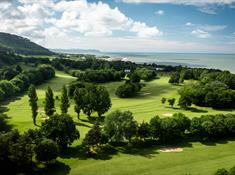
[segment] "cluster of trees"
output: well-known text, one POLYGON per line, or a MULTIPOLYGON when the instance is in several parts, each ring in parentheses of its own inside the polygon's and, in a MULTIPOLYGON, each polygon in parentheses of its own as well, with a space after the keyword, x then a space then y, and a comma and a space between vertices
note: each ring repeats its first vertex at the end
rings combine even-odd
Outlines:
POLYGON ((172 73, 170 78, 168 82, 172 84, 179 84, 184 82, 184 79, 181 73, 177 71, 172 73))
POLYGON ((186 108, 192 104, 194 104, 200 106, 206 106, 216 108, 234 108, 235 106, 235 90, 229 89, 229 87, 225 84, 219 81, 212 81, 205 84, 198 82, 187 85, 184 86, 179 92, 180 95, 179 104, 181 107, 186 108))
POLYGON ((10 80, 1 80, 0 83, 0 101, 4 100, 17 94, 18 93, 23 92, 28 89, 31 83, 37 85, 55 76, 55 72, 53 68, 50 66, 45 65, 41 65, 41 66, 34 70, 24 71, 21 73, 17 75, 12 79, 10 80))
MULTIPOLYGON (((70 98, 73 98, 75 105, 74 109, 78 116, 79 119, 79 117, 81 110, 82 112, 90 117, 93 112, 97 112, 98 116, 100 117, 111 108, 112 103, 108 92, 106 88, 103 86, 94 85, 89 83, 83 83, 75 82, 69 85, 69 91, 71 94, 70 98)), ((46 115, 48 116, 52 116, 56 111, 55 105, 55 101, 53 91, 49 86, 47 90, 45 93, 44 110, 46 115)), ((31 85, 28 90, 29 104, 31 107, 33 122, 35 126, 36 124, 36 119, 38 112, 38 108, 37 101, 38 99, 35 87, 34 85, 31 85)), ((69 98, 69 94, 67 90, 66 86, 63 86, 62 91, 60 102, 60 103, 61 114, 67 114, 69 106, 70 106, 69 98)))
POLYGON ((141 68, 137 67, 139 68, 135 69, 134 73, 138 75, 140 78, 141 79, 147 81, 149 81, 155 78, 156 78, 157 75, 155 70, 153 70, 146 68, 141 68))
POLYGON ((39 162, 43 163, 46 165, 55 161, 61 151, 67 148, 68 145, 71 145, 74 140, 79 139, 80 135, 78 129, 77 131, 76 126, 71 117, 65 114, 61 115, 55 114, 48 119, 39 129, 33 130, 31 129, 21 135, 17 130, 14 130, 0 133, 0 150, 1 148, 0 157, 0 163, 2 171, 7 172, 10 174, 17 174, 21 173, 25 174, 34 174, 36 163, 39 162), (34 157, 36 158, 36 162, 34 161, 34 157))
POLYGON ((102 83, 112 81, 120 81, 125 75, 126 74, 122 71, 117 71, 113 69, 107 69, 91 70, 91 69, 83 72, 79 71, 74 71, 73 70, 72 75, 76 77, 81 81, 89 82, 102 83))
POLYGON ((215 175, 235 175, 235 166, 230 169, 228 170, 224 169, 226 168, 221 168, 216 171, 215 175))
POLYGON ((181 113, 176 113, 171 117, 161 118, 158 116, 151 118, 150 122, 143 122, 139 124, 135 121, 133 116, 130 111, 114 111, 105 118, 104 126, 95 125, 87 134, 84 140, 85 144, 89 146, 97 146, 109 142, 120 142, 127 141, 131 142, 134 138, 139 139, 144 141, 147 139, 154 139, 163 144, 173 143, 187 137, 190 138, 202 140, 209 139, 228 138, 234 136, 235 132, 235 115, 230 114, 226 115, 215 115, 201 116, 200 118, 196 118, 190 119, 181 113))
POLYGON ((98 116, 100 117, 111 108, 111 100, 109 94, 107 90, 104 86, 100 86, 91 84, 86 84, 86 85, 82 87, 78 86, 74 89, 73 97, 75 104, 75 111, 79 117, 81 110, 82 110, 84 114, 88 115, 90 117, 93 112, 97 112, 98 116))
POLYGON ((173 73, 172 74, 169 80, 169 83, 178 84, 186 80, 192 79, 197 81, 190 84, 185 85, 179 92, 180 95, 179 104, 182 108, 186 108, 194 104, 200 106, 204 106, 216 108, 235 108, 235 75, 227 71, 222 71, 211 69, 192 68, 188 69, 182 69, 173 73))
POLYGON ((137 82, 133 82, 128 80, 129 81, 127 81, 122 85, 117 88, 115 93, 118 97, 123 98, 129 98, 137 95, 137 93, 141 90, 142 86, 141 84, 137 82))
POLYGON ((15 67, 5 67, 0 70, 0 79, 3 80, 10 80, 20 73, 22 72, 22 68, 18 65, 14 68, 15 67))

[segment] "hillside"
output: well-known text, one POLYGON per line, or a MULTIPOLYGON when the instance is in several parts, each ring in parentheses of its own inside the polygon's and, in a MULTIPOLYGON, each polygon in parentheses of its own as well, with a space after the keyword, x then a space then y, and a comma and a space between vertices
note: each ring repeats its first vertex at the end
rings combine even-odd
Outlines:
POLYGON ((7 51, 11 51, 19 54, 32 55, 51 55, 54 53, 47 49, 35 43, 30 41, 29 39, 21 37, 16 35, 5 33, 0 32, 0 50, 7 51))

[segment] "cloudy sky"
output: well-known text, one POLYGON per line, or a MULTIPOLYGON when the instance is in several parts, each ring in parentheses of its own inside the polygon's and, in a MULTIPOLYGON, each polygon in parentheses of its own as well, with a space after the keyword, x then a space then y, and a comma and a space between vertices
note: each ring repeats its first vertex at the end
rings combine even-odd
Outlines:
POLYGON ((98 49, 102 51, 162 52, 194 52, 235 53, 235 0, 112 0, 103 0, 99 1, 93 0, 0 0, 0 31, 16 34, 26 37, 37 43, 49 48, 63 48, 98 49))

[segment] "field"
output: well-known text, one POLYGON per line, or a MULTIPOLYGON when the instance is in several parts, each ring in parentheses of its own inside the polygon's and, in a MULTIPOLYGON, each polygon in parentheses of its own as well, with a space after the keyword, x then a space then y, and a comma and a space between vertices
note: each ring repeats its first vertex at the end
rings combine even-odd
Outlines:
MULTIPOLYGON (((58 159, 60 163, 58 163, 49 169, 45 174, 64 174, 95 175, 112 175, 121 174, 125 175, 142 174, 157 174, 162 175, 166 174, 182 175, 186 174, 197 175, 213 174, 215 170, 221 167, 228 168, 234 166, 235 158, 234 149, 235 145, 235 141, 225 141, 218 143, 210 143, 204 144, 197 142, 181 144, 177 146, 183 148, 183 152, 173 153, 160 153, 158 146, 154 147, 130 149, 117 148, 117 150, 111 149, 99 157, 93 158, 88 158, 84 157, 79 148, 81 141, 91 124, 83 114, 80 121, 78 120, 73 110, 73 104, 68 111, 73 117, 78 126, 77 127, 81 134, 81 139, 73 144, 71 148, 62 156, 58 159)), ((163 117, 180 111, 190 118, 202 115, 221 113, 235 113, 235 110, 220 111, 209 108, 202 108, 193 106, 191 109, 186 111, 178 108, 179 107, 172 108, 167 104, 164 105, 160 102, 162 97, 178 99, 177 90, 181 87, 168 84, 168 77, 162 77, 156 80, 145 83, 145 86, 137 97, 129 99, 121 99, 116 97, 114 93, 117 86, 123 82, 115 82, 103 84, 108 88, 112 99, 112 107, 109 112, 113 111, 117 109, 124 110, 130 110, 134 115, 138 122, 147 121, 155 115, 163 117)), ((13 127, 18 129, 23 132, 30 128, 34 128, 31 117, 31 113, 28 101, 27 95, 25 94, 15 99, 12 99, 1 106, 10 117, 9 122, 13 127)), ((49 85, 54 90, 55 96, 60 96, 60 91, 63 84, 67 84, 75 79, 74 78, 61 72, 57 72, 56 77, 44 84, 37 87, 40 108, 37 123, 40 124, 41 116, 43 116, 43 102, 45 90, 49 85)), ((57 108, 57 112, 60 112, 58 107, 60 102, 56 101, 57 108)))

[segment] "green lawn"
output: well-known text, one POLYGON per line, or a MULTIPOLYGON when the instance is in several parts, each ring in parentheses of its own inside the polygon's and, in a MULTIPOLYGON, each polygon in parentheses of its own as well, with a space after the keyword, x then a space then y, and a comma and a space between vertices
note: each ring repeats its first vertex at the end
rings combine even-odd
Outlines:
MULTIPOLYGON (((141 148, 134 150, 124 150, 112 151, 105 154, 98 158, 93 158, 85 159, 80 152, 79 146, 82 139, 78 140, 80 141, 75 142, 70 150, 70 156, 65 156, 58 159, 61 163, 56 164, 47 174, 64 174, 95 175, 111 175, 120 174, 124 175, 145 174, 157 174, 162 175, 166 174, 183 175, 190 173, 193 175, 201 175, 212 174, 217 169, 221 167, 229 168, 235 165, 235 141, 230 141, 226 143, 220 143, 213 145, 206 145, 196 142, 186 145, 179 145, 183 148, 183 152, 177 153, 160 153, 158 147, 145 148, 141 148)), ((162 77, 156 80, 145 83, 145 86, 137 97, 129 99, 121 99, 116 97, 114 93, 117 86, 123 82, 115 82, 103 84, 109 89, 112 100, 112 108, 109 112, 117 109, 124 110, 128 110, 132 111, 137 121, 147 121, 155 115, 159 115, 163 117, 167 114, 172 114, 177 112, 181 112, 185 114, 189 117, 199 116, 204 114, 227 113, 235 113, 235 110, 220 111, 209 108, 203 108, 195 107, 189 111, 182 110, 177 107, 173 109, 166 105, 161 104, 161 97, 178 99, 177 90, 181 87, 168 84, 168 77, 162 77)), ((28 105, 28 99, 26 93, 16 99, 9 100, 3 107, 10 118, 9 123, 22 132, 30 128, 34 128, 31 116, 30 108, 28 105)), ((39 115, 37 121, 39 125, 43 114, 43 101, 45 93, 45 89, 49 86, 54 90, 55 96, 60 96, 60 91, 63 85, 68 83, 74 80, 74 78, 61 72, 57 72, 55 78, 36 88, 39 98, 39 115)), ((82 121, 78 120, 73 110, 73 103, 68 112, 73 116, 79 130, 82 138, 89 129, 90 123, 86 121, 86 115, 81 115, 82 121)), ((59 102, 56 100, 57 111, 60 112, 58 108, 59 102)))

